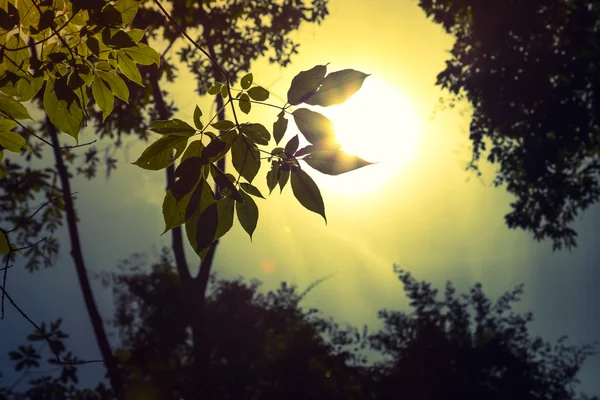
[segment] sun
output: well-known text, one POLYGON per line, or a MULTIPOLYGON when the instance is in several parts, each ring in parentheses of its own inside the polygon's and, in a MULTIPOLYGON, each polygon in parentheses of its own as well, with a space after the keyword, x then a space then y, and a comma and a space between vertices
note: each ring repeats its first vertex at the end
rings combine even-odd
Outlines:
POLYGON ((420 123, 419 118, 410 101, 396 88, 370 75, 359 91, 343 104, 319 110, 333 121, 337 138, 346 152, 357 155, 365 160, 382 164, 387 168, 396 169, 405 165, 415 157, 419 143, 420 131, 420 123))

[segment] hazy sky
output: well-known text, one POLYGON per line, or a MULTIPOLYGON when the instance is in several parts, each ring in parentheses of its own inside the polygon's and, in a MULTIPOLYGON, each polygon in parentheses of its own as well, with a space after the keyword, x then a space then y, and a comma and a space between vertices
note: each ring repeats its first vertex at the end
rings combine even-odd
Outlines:
MULTIPOLYGON (((332 273, 338 273, 311 293, 305 302, 352 324, 376 326, 376 310, 386 307, 404 309, 406 305, 401 286, 391 270, 394 263, 412 272, 416 278, 431 281, 440 287, 450 279, 462 290, 481 281, 487 293, 494 298, 524 281, 525 295, 518 309, 535 312, 534 332, 552 340, 566 333, 576 343, 600 340, 600 311, 597 285, 600 281, 596 236, 600 213, 597 206, 588 211, 577 225, 580 247, 571 252, 551 253, 551 243, 535 243, 529 234, 507 229, 502 218, 509 209, 510 195, 491 186, 492 174, 485 175, 481 180, 463 169, 469 158, 468 115, 461 116, 457 110, 434 112, 439 98, 446 95, 434 86, 436 76, 442 69, 453 40, 437 25, 427 20, 415 0, 331 0, 330 15, 321 26, 306 26, 299 32, 300 52, 286 70, 260 61, 252 69, 256 81, 272 91, 271 102, 283 104, 290 81, 300 71, 328 62, 330 71, 351 68, 371 74, 353 100, 330 113, 349 148, 362 150, 365 157, 382 158, 380 163, 334 178, 311 172, 322 191, 329 223, 298 205, 289 188, 280 196, 277 189, 268 199, 259 201, 260 220, 252 242, 237 224, 219 245, 214 269, 223 277, 259 278, 269 289, 283 280, 305 287, 315 280, 332 273)), ((89 268, 95 271, 112 271, 118 261, 135 252, 150 252, 170 243, 170 235, 159 236, 163 229, 161 207, 165 183, 164 172, 149 172, 131 165, 144 147, 134 142, 120 154, 119 168, 110 180, 99 178, 91 183, 76 179, 83 245, 89 268)), ((62 240, 63 254, 52 269, 33 274, 12 269, 8 289, 36 322, 63 317, 76 354, 84 358, 99 358, 83 306, 66 240, 62 240)), ((209 114, 210 101, 198 99, 185 72, 181 78, 171 89, 180 109, 179 118, 190 120, 196 102, 209 114)), ((0 325, 0 354, 6 354, 32 329, 11 309, 0 325)), ((600 356, 589 360, 581 376, 586 391, 600 394, 600 384, 595 378, 600 367, 600 356)), ((97 294, 105 319, 112 314, 111 294, 96 282, 97 294)), ((250 115, 269 127, 276 118, 277 110, 266 108, 250 115)), ((265 168, 257 178, 257 184, 265 194, 265 168)), ((193 264, 198 260, 190 249, 187 260, 193 264)), ((291 122, 285 140, 297 131, 291 122)), ((11 377, 9 368, 0 364, 2 372, 11 377)))

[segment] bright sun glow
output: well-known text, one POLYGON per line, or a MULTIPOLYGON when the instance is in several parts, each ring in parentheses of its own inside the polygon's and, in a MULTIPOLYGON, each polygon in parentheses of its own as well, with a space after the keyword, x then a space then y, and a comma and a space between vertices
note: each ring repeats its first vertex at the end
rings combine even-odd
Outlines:
POLYGON ((390 168, 396 169, 412 160, 417 150, 419 138, 419 118, 408 99, 392 86, 388 85, 370 75, 365 81, 361 89, 346 102, 340 105, 320 110, 334 122, 337 137, 346 152, 358 155, 366 160, 383 164, 390 168))

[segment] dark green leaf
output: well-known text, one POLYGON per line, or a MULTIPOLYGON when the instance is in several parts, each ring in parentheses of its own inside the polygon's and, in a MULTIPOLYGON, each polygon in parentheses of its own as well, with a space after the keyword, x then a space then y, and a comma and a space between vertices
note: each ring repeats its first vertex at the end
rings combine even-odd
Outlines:
POLYGON ((234 208, 235 200, 228 198, 223 198, 217 201, 218 221, 218 225, 217 230, 215 236, 215 240, 220 238, 230 230, 233 225, 234 213, 234 208))
POLYGON ((100 58, 100 43, 98 39, 94 36, 88 36, 87 41, 86 39, 86 44, 91 53, 98 58, 100 58))
POLYGON ((236 202, 236 212, 240 223, 244 229, 249 235, 251 239, 257 225, 259 214, 258 208, 254 200, 250 196, 243 192, 240 193, 244 201, 236 202))
POLYGON ((167 121, 159 120, 152 121, 149 126, 149 129, 155 132, 163 135, 176 136, 189 137, 195 134, 196 129, 185 122, 181 120, 177 119, 168 120, 167 121))
POLYGON ((203 129, 203 125, 201 121, 202 113, 202 112, 198 105, 196 105, 193 116, 193 118, 195 126, 198 130, 202 130, 203 129))
POLYGON ((193 219, 193 217, 197 216, 205 210, 208 206, 216 201, 214 194, 211 188, 209 183, 204 179, 200 179, 200 180, 193 192, 188 204, 185 215, 186 221, 193 219))
POLYGON ((7 254, 10 252, 10 248, 8 240, 4 232, 0 231, 0 254, 7 254))
POLYGON ((289 140, 285 147, 285 152, 288 157, 293 157, 294 154, 298 148, 299 144, 299 140, 298 135, 295 135, 294 137, 289 140))
POLYGON ((104 82, 100 77, 96 77, 92 86, 92 93, 97 104, 100 109, 103 113, 103 117, 102 120, 104 121, 108 115, 112 112, 114 105, 114 96, 110 89, 104 82))
POLYGON ((244 93, 242 93, 239 97, 239 106, 240 110, 246 114, 248 114, 251 110, 251 103, 249 100, 248 94, 244 93))
POLYGON ((317 92, 304 102, 311 105, 328 106, 343 103, 356 92, 360 89, 364 81, 369 75, 352 69, 348 69, 329 74, 323 81, 317 92))
POLYGON ((320 191, 318 187, 309 175, 299 168, 294 168, 291 172, 291 184, 294 195, 303 206, 309 210, 319 214, 326 220, 324 203, 320 191))
POLYGON ((190 192, 178 201, 170 190, 167 190, 162 207, 164 222, 165 220, 165 229, 163 234, 173 228, 180 226, 186 222, 186 210, 190 200, 192 193, 190 192))
POLYGON ((228 97, 228 89, 226 85, 223 85, 221 88, 220 93, 221 95, 224 99, 228 97))
POLYGON ((161 138, 152 144, 145 150, 137 161, 133 163, 144 169, 153 170, 159 170, 165 168, 177 159, 185 149, 187 141, 187 137, 177 136, 166 136, 161 138), (175 150, 175 155, 173 156, 173 150, 175 150))
POLYGON ((202 166, 208 163, 203 157, 189 157, 182 161, 177 168, 174 175, 176 179, 170 186, 169 188, 178 203, 184 196, 192 191, 200 179, 202 170, 202 166))
POLYGON ((201 213, 197 219, 195 233, 195 250, 198 255, 204 250, 211 246, 215 238, 218 227, 218 209, 216 203, 212 203, 201 213))
POLYGON ((248 94, 253 100, 258 101, 264 101, 268 99, 269 97, 269 91, 268 91, 262 87, 258 86, 254 86, 256 87, 253 87, 248 90, 248 94))
POLYGON ((241 80, 241 85, 242 89, 248 89, 251 85, 253 81, 253 77, 252 73, 247 73, 249 74, 244 75, 241 80))
POLYGON ((247 143, 247 139, 240 135, 239 134, 233 143, 232 150, 232 159, 234 167, 238 173, 240 173, 248 182, 252 182, 252 181, 260 169, 260 152, 255 146, 247 143))
POLYGON ((269 143, 271 136, 267 129, 262 124, 254 123, 245 123, 240 126, 241 133, 242 132, 255 143, 262 145, 266 145, 269 143))
POLYGON ((326 65, 318 65, 309 70, 300 72, 293 80, 287 94, 288 103, 292 105, 300 104, 314 92, 325 76, 326 72, 326 65))
POLYGON ((269 194, 272 193, 273 189, 277 186, 279 174, 279 165, 277 162, 273 161, 271 165, 271 169, 267 174, 267 185, 269 190, 269 194))
POLYGON ((349 154, 341 150, 326 150, 314 152, 302 159, 311 167, 323 173, 331 175, 337 175, 347 172, 372 164, 355 155, 349 154))
POLYGON ((264 199, 264 196, 260 193, 259 189, 252 185, 248 183, 242 182, 241 184, 240 182, 240 187, 247 193, 257 197, 260 197, 264 199))
POLYGON ((277 120, 273 125, 273 137, 275 140, 276 144, 280 144, 279 143, 283 137, 287 129, 288 124, 288 120, 285 118, 285 114, 283 111, 278 114, 278 118, 277 120))
POLYGON ((220 159, 225 156, 230 149, 237 135, 234 131, 228 131, 217 138, 213 139, 206 148, 206 155, 209 159, 209 160, 214 162, 220 159))
POLYGON ((118 49, 122 49, 132 47, 136 47, 137 45, 135 41, 125 32, 123 30, 119 30, 114 33, 110 39, 110 41, 106 44, 113 48, 118 49))
POLYGON ((235 123, 231 121, 227 120, 223 120, 215 123, 211 124, 212 127, 221 131, 229 130, 235 126, 235 123))
POLYGON ((333 148, 337 148, 342 147, 337 143, 336 139, 334 126, 332 121, 323 115, 319 113, 303 108, 301 108, 293 112, 294 119, 297 126, 308 142, 312 144, 328 144, 333 148))
POLYGON ((215 82, 208 90, 208 94, 213 95, 220 93, 220 91, 223 85, 221 83, 217 82, 215 82))
POLYGON ((239 192, 233 183, 216 165, 211 163, 210 166, 213 177, 218 188, 224 196, 229 197, 236 200, 241 201, 242 199, 239 192))

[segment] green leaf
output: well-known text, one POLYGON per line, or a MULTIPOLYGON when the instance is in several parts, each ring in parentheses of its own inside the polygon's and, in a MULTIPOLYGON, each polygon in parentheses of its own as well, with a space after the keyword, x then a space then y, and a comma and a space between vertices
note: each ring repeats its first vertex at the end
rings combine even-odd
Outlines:
POLYGON ((254 123, 245 123, 240 126, 241 133, 242 132, 255 143, 262 145, 268 145, 271 137, 267 129, 262 124, 254 123))
POLYGON ((233 131, 229 131, 219 136, 221 137, 211 140, 211 141, 206 148, 205 153, 209 160, 214 162, 220 159, 225 156, 227 152, 231 149, 233 142, 238 135, 233 131))
POLYGON ((373 164, 355 155, 349 154, 341 150, 326 150, 312 153, 303 159, 308 165, 320 172, 331 175, 337 175, 351 171, 368 165, 373 164))
POLYGON ((287 168, 280 168, 279 173, 278 179, 278 183, 280 188, 280 192, 281 194, 283 190, 287 183, 289 179, 290 173, 289 167, 287 168))
POLYGON ((249 100, 249 95, 243 92, 239 98, 239 106, 240 110, 246 114, 248 114, 251 110, 251 103, 249 100))
POLYGON ((155 64, 160 67, 160 55, 152 48, 142 43, 138 43, 135 47, 131 47, 123 50, 126 54, 132 58, 136 63, 143 65, 150 65, 155 64))
POLYGON ((162 208, 164 221, 165 221, 165 229, 163 234, 176 227, 180 226, 186 222, 186 211, 192 192, 190 192, 178 201, 176 199, 171 190, 168 190, 164 199, 162 208))
POLYGON ((209 205, 214 203, 215 199, 214 194, 209 183, 204 179, 200 179, 200 180, 193 192, 192 196, 190 198, 186 212, 186 221, 191 220, 196 216, 202 213, 209 205))
POLYGON ((241 81, 241 85, 242 89, 247 89, 251 86, 253 81, 253 77, 252 73, 249 73, 242 77, 241 81))
POLYGON ((0 231, 0 254, 7 254, 10 252, 10 248, 7 237, 3 231, 0 231))
POLYGON ((100 109, 103 113, 103 123, 107 116, 112 112, 114 105, 114 96, 108 87, 100 77, 96 77, 92 86, 92 93, 97 104, 100 109))
POLYGON ((118 30, 111 36, 109 42, 104 44, 106 44, 113 48, 118 49, 124 49, 132 47, 135 48, 137 45, 135 41, 123 30, 118 30))
POLYGON ((135 17, 140 7, 140 2, 136 0, 117 0, 115 4, 114 3, 114 8, 120 12, 122 20, 122 25, 127 25, 131 23, 135 17))
POLYGON ((277 145, 279 143, 283 137, 287 129, 288 124, 288 120, 285 117, 285 113, 283 111, 278 114, 278 118, 277 120, 273 125, 273 137, 275 140, 277 145))
POLYGON ((268 99, 270 94, 267 90, 262 87, 258 86, 257 86, 250 88, 247 93, 253 100, 260 101, 264 101, 268 99))
POLYGON ((24 76, 17 84, 17 90, 20 103, 21 102, 29 101, 37 94, 42 87, 44 82, 44 78, 42 76, 31 78, 28 76, 24 76))
POLYGON ((43 99, 44 109, 53 125, 59 130, 68 134, 77 140, 80 129, 83 123, 84 113, 79 104, 79 100, 72 90, 68 88, 64 78, 53 81, 47 80, 43 99))
POLYGON ((119 52, 117 55, 117 61, 119 70, 124 74, 127 78, 143 87, 141 74, 134 61, 126 55, 119 52))
POLYGON ((207 90, 208 94, 213 95, 219 94, 223 85, 224 84, 218 83, 220 82, 216 82, 207 90))
POLYGON ((185 122, 181 120, 177 119, 168 120, 167 121, 161 120, 152 121, 149 126, 149 129, 157 133, 164 135, 189 137, 195 134, 196 129, 185 122))
POLYGON ((167 136, 161 138, 149 146, 142 154, 138 160, 133 163, 144 169, 151 170, 159 170, 165 168, 173 163, 181 154, 185 149, 188 137, 179 136, 167 136), (175 150, 175 155, 173 156, 173 150, 175 150))
POLYGON ((0 94, 0 111, 5 114, 15 119, 32 119, 27 110, 22 104, 11 97, 7 96, 3 94, 0 94))
POLYGON ((177 202, 179 202, 186 195, 192 192, 201 177, 202 167, 208 163, 204 157, 188 157, 180 163, 175 171, 174 176, 176 180, 172 182, 169 188, 177 202))
POLYGON ((287 100, 289 104, 294 105, 300 104, 314 92, 325 76, 327 70, 325 65, 318 65, 309 70, 301 72, 293 78, 290 88, 287 94, 287 100))
POLYGON ((215 165, 211 163, 210 166, 212 174, 218 189, 227 197, 240 201, 242 201, 242 198, 239 192, 231 180, 215 165))
POLYGON ((11 152, 20 153, 22 149, 27 148, 26 141, 22 136, 17 133, 12 131, 6 132, 0 132, 0 145, 11 152))
POLYGON ((102 80, 106 82, 115 96, 127 103, 129 99, 129 90, 126 84, 123 80, 117 73, 112 71, 108 72, 99 70, 98 74, 102 80))
POLYGON ((271 194, 274 188, 277 186, 279 174, 279 170, 280 168, 278 163, 274 161, 273 161, 271 165, 271 169, 267 174, 267 186, 269 190, 269 194, 271 194))
POLYGON ((220 90, 221 97, 222 96, 225 100, 228 96, 228 89, 226 85, 223 85, 220 90))
POLYGON ((260 193, 259 189, 252 185, 248 183, 243 182, 239 184, 241 185, 240 186, 245 192, 254 196, 259 197, 264 199, 264 196, 260 193))
MULTIPOLYGON (((17 126, 17 123, 14 121, 9 119, 1 118, 0 119, 0 131, 9 131, 13 129, 17 126)), ((1 157, 0 159, 1 161, 1 157)))
POLYGON ((240 223, 243 228, 249 235, 251 239, 257 225, 259 214, 258 208, 255 202, 250 196, 243 192, 240 192, 244 202, 236 202, 236 212, 240 223))
MULTIPOLYGON (((92 54, 98 58, 100 58, 101 50, 101 46, 100 42, 97 37, 89 35, 85 43, 88 48, 92 54)), ((45 58, 44 56, 43 59, 45 58)))
POLYGON ((144 37, 146 31, 141 29, 130 29, 130 30, 126 32, 136 44, 137 43, 144 37))
POLYGON ((332 121, 320 113, 303 108, 301 108, 293 112, 295 122, 298 128, 309 143, 316 144, 318 143, 322 145, 326 144, 332 148, 338 148, 342 146, 336 140, 334 125, 332 121))
POLYGON ((194 124, 197 130, 202 130, 204 126, 203 125, 201 121, 202 113, 202 112, 198 105, 196 105, 193 116, 194 124))
POLYGON ((234 127, 236 125, 231 121, 227 120, 224 120, 211 124, 212 127, 221 131, 225 131, 230 129, 234 127))
POLYGON ((188 239, 196 253, 200 256, 204 250, 210 247, 213 242, 217 232, 218 226, 218 211, 216 203, 212 203, 201 213, 197 216, 195 216, 186 223, 186 231, 188 235, 188 239), (191 230, 188 226, 194 224, 191 230))
POLYGON ((218 226, 215 235, 214 240, 218 239, 224 235, 230 230, 233 225, 235 200, 228 198, 223 198, 217 201, 218 221, 218 226))
POLYGON ((294 195, 299 202, 307 209, 321 215, 327 223, 325 212, 324 203, 319 188, 308 174, 299 168, 294 168, 291 172, 291 184, 294 195))
POLYGON ((290 139, 286 145, 284 150, 287 156, 292 158, 294 154, 298 148, 299 144, 299 140, 298 135, 296 135, 290 139))
POLYGON ((343 103, 356 92, 360 89, 364 81, 369 75, 352 69, 347 69, 329 74, 323 81, 318 91, 304 102, 311 105, 327 106, 339 104, 343 103))
POLYGON ((232 162, 237 172, 249 182, 253 180, 260 168, 260 151, 253 145, 248 144, 242 135, 238 135, 232 145, 232 162))

